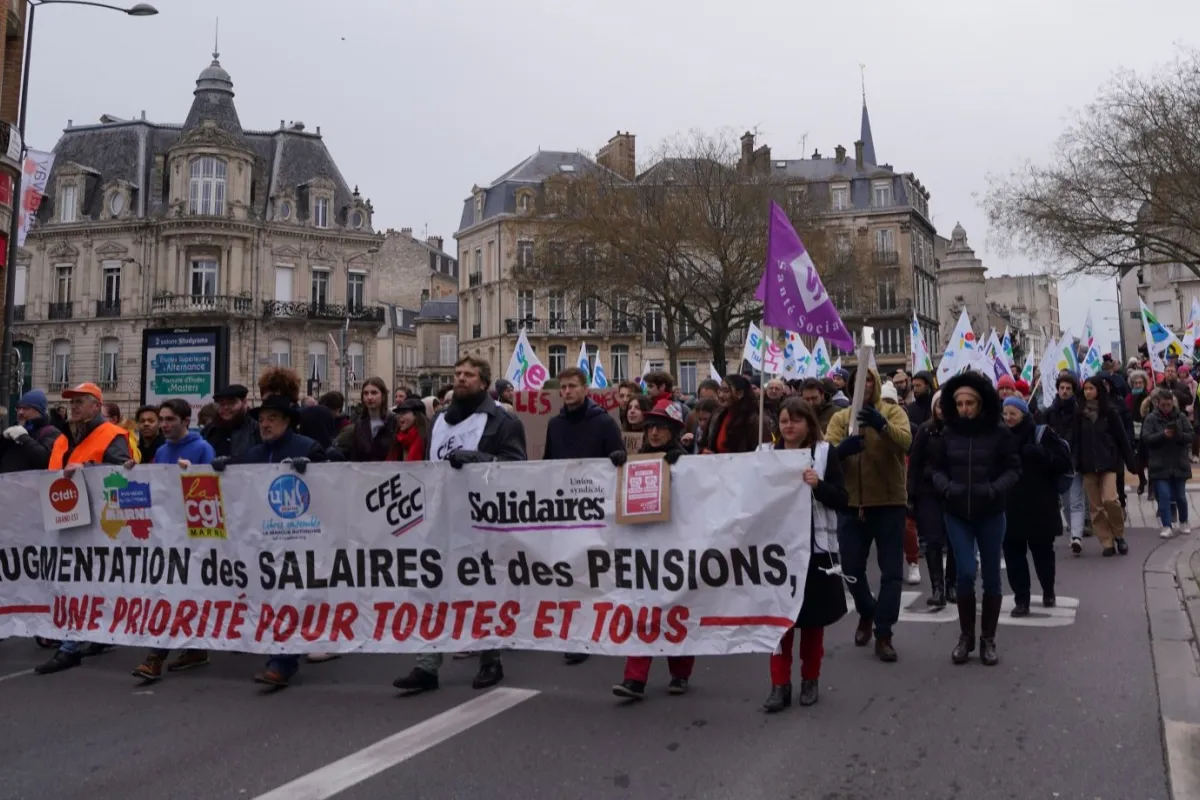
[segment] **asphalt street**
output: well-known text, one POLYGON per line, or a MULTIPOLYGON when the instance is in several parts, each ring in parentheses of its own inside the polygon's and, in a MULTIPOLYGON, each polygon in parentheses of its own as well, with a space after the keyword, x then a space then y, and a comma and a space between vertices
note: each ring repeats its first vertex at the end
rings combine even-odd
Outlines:
POLYGON ((0 799, 88 796, 92 800, 137 798, 306 798, 440 800, 463 797, 621 799, 700 798, 866 800, 884 797, 991 800, 1168 800, 1141 564, 1160 541, 1151 528, 1130 531, 1131 556, 1102 559, 1094 539, 1079 559, 1058 542, 1060 609, 1048 616, 1035 600, 1033 618, 1019 627, 1002 618, 999 667, 953 666, 948 657, 958 634, 951 610, 929 615, 915 587, 905 587, 910 605, 895 633, 900 662, 886 666, 852 644, 853 614, 827 633, 820 703, 767 717, 758 710, 769 689, 766 655, 699 659, 689 696, 667 696, 665 663, 655 663, 646 702, 623 704, 609 693, 622 674, 619 659, 599 658, 568 668, 557 654, 512 653, 505 660, 507 679, 491 698, 470 688, 475 660, 446 661, 440 690, 412 698, 397 697, 390 680, 412 666, 408 656, 354 656, 319 665, 306 664, 290 689, 265 693, 249 681, 261 658, 219 652, 209 666, 144 687, 129 675, 143 653, 125 648, 90 659, 78 669, 43 678, 26 672, 48 654, 26 639, 0 643, 0 799))

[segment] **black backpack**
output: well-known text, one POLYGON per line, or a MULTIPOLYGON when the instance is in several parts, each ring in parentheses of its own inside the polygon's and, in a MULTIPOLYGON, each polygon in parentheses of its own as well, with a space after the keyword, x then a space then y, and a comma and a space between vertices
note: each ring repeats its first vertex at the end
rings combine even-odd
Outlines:
MULTIPOLYGON (((1069 490, 1074 480, 1075 476, 1074 470, 1072 469, 1061 475, 1057 476, 1057 488, 1059 494, 1063 494, 1069 490)), ((1035 443, 1041 445, 1044 434, 1048 426, 1044 424, 1035 426, 1035 443)), ((1070 456, 1070 444, 1058 437, 1063 443, 1070 456)))

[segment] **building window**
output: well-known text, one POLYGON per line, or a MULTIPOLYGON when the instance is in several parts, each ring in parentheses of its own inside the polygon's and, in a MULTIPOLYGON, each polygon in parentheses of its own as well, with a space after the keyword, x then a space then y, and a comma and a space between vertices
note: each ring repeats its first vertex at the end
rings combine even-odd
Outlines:
POLYGON ((663 340, 663 314, 661 309, 653 308, 646 311, 646 341, 652 343, 661 343, 663 340))
POLYGON ((275 300, 279 302, 286 302, 291 303, 294 299, 294 268, 290 266, 275 266, 275 300))
POLYGON ((70 342, 63 339, 56 339, 52 344, 51 387, 60 389, 70 385, 70 342))
POLYGON ((610 377, 611 382, 615 383, 629 378, 629 346, 622 344, 612 345, 610 352, 610 366, 611 370, 610 377))
POLYGON ((14 305, 23 307, 26 303, 27 293, 27 283, 28 267, 23 265, 17 265, 15 273, 14 305))
POLYGON ((355 342, 349 344, 346 351, 348 372, 347 377, 348 382, 359 382, 364 379, 365 371, 365 354, 364 347, 361 343, 355 342))
POLYGON ((112 217, 119 217, 125 208, 125 195, 120 190, 112 193, 109 199, 109 212, 112 217))
POLYGON ((218 265, 216 260, 206 259, 192 260, 190 278, 190 294, 193 299, 202 298, 211 298, 217 296, 218 274, 218 265))
POLYGON ((291 219, 292 213, 292 206, 290 202, 285 200, 280 203, 279 208, 279 215, 282 220, 286 221, 291 219))
POLYGON ((892 205, 892 187, 890 182, 882 182, 873 184, 872 191, 872 206, 877 208, 888 207, 892 205))
POLYGON ((905 331, 901 328, 883 328, 878 331, 877 344, 877 349, 880 354, 887 355, 900 354, 906 352, 905 343, 905 331))
POLYGON ((530 194, 527 192, 520 192, 517 197, 517 210, 523 213, 528 211, 530 207, 530 194))
POLYGON ((834 247, 835 255, 841 258, 848 257, 852 251, 851 235, 847 232, 839 232, 835 234, 834 247))
POLYGON ((565 330, 565 293, 561 292, 551 292, 548 297, 548 310, 549 326, 548 330, 552 332, 565 330))
POLYGON ((350 312, 361 312, 365 306, 365 290, 366 274, 359 272, 351 272, 348 277, 347 296, 347 307, 350 312))
POLYGON ((273 339, 270 344, 270 361, 271 365, 280 367, 291 368, 291 344, 289 340, 285 339, 273 339))
POLYGON ((567 348, 565 345, 552 345, 549 349, 549 360, 548 369, 550 378, 556 378, 561 371, 566 368, 567 348))
POLYGON ((78 215, 78 193, 77 186, 73 183, 62 184, 60 195, 60 213, 59 217, 61 223, 72 223, 77 221, 78 215))
POLYGON ((351 216, 351 226, 355 229, 360 229, 363 227, 364 217, 360 211, 354 211, 351 216))
POLYGON ((307 378, 324 384, 327 376, 327 351, 325 342, 311 342, 308 349, 307 378))
POLYGON ((329 199, 326 197, 319 197, 315 199, 313 207, 313 226, 319 228, 328 228, 329 199))
POLYGON ((484 199, 483 193, 478 193, 475 198, 475 222, 481 221, 483 217, 484 199))
POLYGON ((897 305, 895 277, 887 277, 881 279, 877 285, 878 299, 878 306, 881 311, 886 311, 895 310, 897 305))
POLYGON ((836 185, 831 187, 831 206, 833 211, 841 211, 849 209, 850 205, 849 200, 850 190, 848 185, 836 185))
POLYGON ((534 292, 531 290, 519 290, 517 294, 517 312, 519 321, 522 327, 526 327, 535 317, 535 307, 534 292))
POLYGON ((697 361, 678 361, 679 377, 679 387, 682 393, 687 394, 694 394, 697 386, 697 361))
POLYGON ((103 269, 103 295, 102 300, 104 308, 119 308, 120 302, 121 262, 104 262, 103 269))
POLYGON ((882 255, 890 254, 896 252, 894 230, 889 228, 884 229, 879 229, 875 231, 875 246, 876 252, 882 255))
POLYGON ((56 279, 55 302, 61 304, 69 303, 72 299, 72 281, 73 267, 69 265, 60 265, 56 267, 56 279))
POLYGON ((114 337, 106 337, 101 340, 100 355, 100 381, 102 387, 115 388, 118 380, 118 365, 120 348, 118 339, 114 337))
POLYGON ((517 268, 529 268, 533 266, 534 250, 534 242, 531 240, 520 240, 517 242, 516 263, 517 268))
POLYGON ((453 366, 457 358, 457 337, 453 334, 441 334, 439 337, 439 366, 453 366))
POLYGON ((226 164, 223 160, 210 156, 203 156, 192 161, 190 165, 189 204, 189 213, 204 215, 221 215, 225 214, 226 164))
POLYGON ((807 187, 803 186, 794 186, 789 188, 788 195, 789 213, 794 217, 803 215, 807 201, 807 187))
POLYGON ((580 303, 580 327, 582 331, 595 332, 598 321, 598 302, 595 296, 583 298, 580 303))
POLYGON ((328 304, 329 298, 329 278, 330 274, 327 269, 314 269, 312 273, 310 297, 310 302, 314 308, 322 309, 328 304))
POLYGON ((586 358, 588 359, 589 371, 594 372, 597 361, 599 357, 599 347, 596 345, 585 345, 586 358))
POLYGON ((853 309, 853 292, 849 287, 843 284, 836 284, 827 288, 827 290, 834 305, 839 311, 847 311, 853 309))
POLYGON ((482 248, 476 248, 474 254, 474 273, 478 276, 482 276, 483 266, 483 257, 482 248))
POLYGON ((686 318, 681 316, 677 321, 677 334, 676 341, 680 343, 685 343, 694 337, 696 333, 695 329, 686 318))

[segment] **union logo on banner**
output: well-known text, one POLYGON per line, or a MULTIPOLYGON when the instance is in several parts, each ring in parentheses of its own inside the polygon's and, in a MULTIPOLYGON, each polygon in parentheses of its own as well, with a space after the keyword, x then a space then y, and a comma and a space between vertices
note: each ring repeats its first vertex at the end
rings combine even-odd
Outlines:
POLYGON ((228 539, 219 476, 213 474, 181 475, 181 481, 188 538, 221 539, 228 539))

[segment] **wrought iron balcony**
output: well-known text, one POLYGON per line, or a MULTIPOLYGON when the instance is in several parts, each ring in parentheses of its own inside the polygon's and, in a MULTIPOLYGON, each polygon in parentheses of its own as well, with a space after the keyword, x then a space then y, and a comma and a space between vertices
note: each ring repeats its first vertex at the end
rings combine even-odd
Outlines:
POLYGON ((874 250, 872 257, 872 262, 874 265, 887 266, 893 266, 899 264, 899 253, 894 250, 874 250))
POLYGON ((23 305, 15 305, 13 309, 13 315, 14 321, 20 322, 26 320, 26 306, 22 304, 23 305))
POLYGON ((253 314, 254 303, 250 297, 214 295, 173 295, 165 294, 153 297, 151 307, 152 313, 167 315, 221 314, 237 316, 249 316, 253 314))
POLYGON ((310 319, 343 322, 348 319, 353 322, 383 323, 385 316, 383 306, 338 305, 326 303, 311 303, 268 300, 263 302, 263 317, 282 319, 310 319))
POLYGON ((478 272, 471 272, 468 277, 468 283, 469 287, 477 287, 482 285, 482 273, 478 272))
POLYGON ((118 299, 100 300, 96 300, 96 306, 95 317, 119 317, 121 314, 121 302, 119 298, 118 299))
POLYGON ((73 304, 70 302, 62 302, 58 303, 49 303, 48 319, 53 320, 67 320, 72 319, 73 313, 73 304))
POLYGON ((624 316, 609 320, 599 318, 571 319, 556 317, 547 320, 531 317, 505 319, 507 334, 515 335, 523 330, 529 335, 585 336, 589 335, 608 336, 632 335, 640 333, 644 327, 644 320, 636 316, 624 316))

